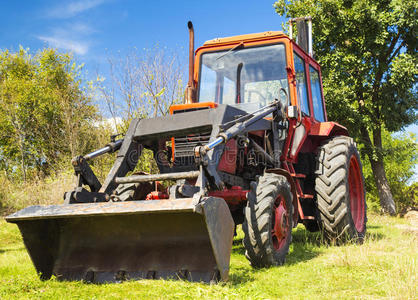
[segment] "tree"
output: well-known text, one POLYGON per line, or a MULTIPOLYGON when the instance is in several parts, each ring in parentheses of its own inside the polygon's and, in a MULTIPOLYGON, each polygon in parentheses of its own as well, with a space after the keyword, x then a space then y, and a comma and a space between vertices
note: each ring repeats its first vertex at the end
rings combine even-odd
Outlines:
POLYGON ((80 76, 80 66, 76 65, 70 55, 60 53, 52 49, 45 49, 33 55, 21 47, 16 53, 5 51, 0 52, 0 158, 1 162, 0 167, 9 172, 21 172, 25 181, 27 168, 47 171, 63 158, 67 158, 92 147, 92 135, 89 128, 97 118, 96 107, 92 105, 90 97, 83 91, 80 76))
POLYGON ((396 209, 384 166, 384 153, 382 143, 382 129, 387 128, 390 132, 399 131, 407 125, 417 121, 416 109, 418 108, 417 93, 418 62, 417 45, 417 2, 412 0, 295 0, 289 1, 279 0, 274 5, 278 14, 290 17, 313 16, 313 46, 316 58, 322 66, 324 90, 324 95, 327 102, 327 110, 330 117, 348 127, 350 131, 364 146, 364 150, 370 162, 382 209, 391 214, 395 214, 396 209))
POLYGON ((170 106, 175 103, 181 102, 184 94, 183 80, 184 74, 184 68, 180 61, 176 52, 156 47, 149 49, 145 49, 142 51, 135 49, 125 56, 109 57, 109 79, 101 78, 102 83, 99 89, 107 104, 107 109, 114 120, 122 119, 124 126, 125 131, 133 117, 153 117, 167 114, 170 106))
MULTIPOLYGON (((108 58, 109 68, 109 78, 107 79, 98 75, 99 91, 107 105, 108 114, 112 117, 113 122, 112 127, 121 133, 126 132, 130 123, 133 118, 143 118, 160 116, 168 114, 170 105, 182 102, 184 94, 183 77, 184 79, 184 65, 180 63, 178 52, 156 46, 151 49, 147 49, 139 50, 135 48, 126 55, 111 56, 108 58)), ((143 149, 135 171, 141 171, 150 173, 155 172, 157 166, 154 160, 152 151, 147 149, 143 149)))

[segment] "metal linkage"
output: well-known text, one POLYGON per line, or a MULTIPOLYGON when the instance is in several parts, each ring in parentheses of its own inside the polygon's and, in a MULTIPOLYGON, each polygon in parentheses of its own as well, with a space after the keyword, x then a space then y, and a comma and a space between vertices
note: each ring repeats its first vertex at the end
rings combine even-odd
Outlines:
POLYGON ((272 103, 249 115, 251 117, 246 118, 242 121, 237 122, 227 130, 219 134, 217 138, 211 142, 203 146, 199 146, 195 148, 195 156, 198 157, 205 155, 205 153, 211 150, 217 146, 227 141, 245 131, 249 126, 275 111, 280 111, 281 105, 280 101, 276 101, 272 103))
POLYGON ((87 161, 107 153, 111 153, 116 151, 120 149, 121 145, 122 145, 123 139, 119 139, 114 142, 112 142, 108 144, 104 147, 88 154, 84 156, 84 159, 87 161))
POLYGON ((125 183, 137 183, 157 181, 164 180, 168 180, 189 179, 193 179, 198 177, 200 173, 200 171, 192 171, 188 172, 184 172, 168 173, 163 174, 141 175, 136 175, 125 177, 116 177, 114 181, 118 184, 125 183))

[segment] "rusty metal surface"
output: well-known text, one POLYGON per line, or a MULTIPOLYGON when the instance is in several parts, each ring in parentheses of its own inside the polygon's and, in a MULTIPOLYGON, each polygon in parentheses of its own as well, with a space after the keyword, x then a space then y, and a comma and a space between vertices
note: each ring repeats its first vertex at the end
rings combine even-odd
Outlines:
POLYGON ((140 143, 167 138, 184 136, 189 134, 193 134, 203 132, 210 131, 214 123, 214 117, 218 116, 215 114, 211 114, 206 111, 194 111, 192 112, 185 112, 181 114, 177 114, 158 117, 150 119, 142 119, 138 126, 134 135, 134 139, 140 143))
POLYGON ((167 278, 207 282, 227 279, 234 226, 228 207, 222 198, 206 197, 196 205, 191 198, 171 200, 66 205, 42 207, 33 207, 7 217, 7 221, 17 223, 22 234, 25 245, 36 268, 42 279, 48 279, 53 274, 60 280, 81 280, 100 283, 146 278, 152 279, 167 278))
POLYGON ((132 214, 147 214, 157 212, 161 213, 165 212, 186 211, 193 211, 195 207, 192 198, 182 198, 184 199, 168 200, 142 201, 112 202, 60 205, 40 206, 30 206, 6 217, 6 221, 14 223, 21 220, 43 219, 50 218, 71 218, 80 217, 99 216, 104 214, 109 215, 132 214))
POLYGON ((201 203, 201 205, 206 222, 209 236, 213 249, 214 254, 220 274, 220 277, 224 280, 228 279, 230 256, 234 233, 234 227, 235 225, 229 209, 225 201, 218 201, 217 206, 212 204, 211 199, 221 199, 211 197, 201 203))
POLYGON ((191 179, 196 178, 197 178, 201 172, 197 171, 190 171, 188 172, 177 172, 161 174, 141 175, 135 175, 124 177, 117 177, 115 178, 115 182, 119 184, 124 183, 134 183, 149 182, 163 180, 191 179))
MULTIPOLYGON (((247 112, 239 108, 228 105, 219 104, 216 108, 208 110, 203 110, 191 111, 149 119, 142 119, 136 128, 133 138, 140 143, 149 142, 153 140, 160 140, 166 138, 179 137, 183 137, 187 135, 196 134, 204 132, 211 131, 213 127, 217 127, 228 122, 235 121, 237 115, 246 115, 247 112)), ((271 122, 262 118, 251 124, 247 124, 247 131, 265 130, 271 128, 271 122)))

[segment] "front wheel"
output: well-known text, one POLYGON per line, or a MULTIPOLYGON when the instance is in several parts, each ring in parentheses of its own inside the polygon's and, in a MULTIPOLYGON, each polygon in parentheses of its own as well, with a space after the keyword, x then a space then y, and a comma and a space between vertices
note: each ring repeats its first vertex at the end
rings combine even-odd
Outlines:
POLYGON ((367 218, 366 213, 365 190, 360 157, 353 139, 345 136, 334 137, 322 144, 317 159, 317 164, 315 188, 320 221, 319 224, 323 232, 326 239, 332 242, 344 242, 352 240, 362 243, 365 235, 367 218))
POLYGON ((243 241, 244 246, 246 250, 246 256, 253 267, 265 267, 284 264, 286 256, 288 252, 292 237, 292 230, 293 226, 292 219, 293 213, 292 196, 289 183, 284 176, 268 173, 258 178, 258 183, 253 182, 251 186, 251 190, 248 195, 248 203, 245 209, 245 219, 243 225, 243 230, 245 234, 243 241))

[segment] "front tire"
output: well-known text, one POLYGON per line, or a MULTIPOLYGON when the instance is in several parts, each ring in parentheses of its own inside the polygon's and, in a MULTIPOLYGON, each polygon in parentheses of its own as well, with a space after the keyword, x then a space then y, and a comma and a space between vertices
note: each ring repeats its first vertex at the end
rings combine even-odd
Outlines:
POLYGON ((293 213, 292 196, 289 183, 284 176, 271 173, 267 173, 258 178, 258 183, 253 182, 251 186, 251 190, 248 195, 248 202, 245 211, 245 219, 242 227, 245 234, 243 241, 244 246, 246 250, 246 256, 253 267, 266 267, 284 264, 285 258, 289 251, 289 246, 291 242, 292 238, 291 232, 293 227, 292 220, 293 213))
MULTIPOLYGON (((116 202, 132 201, 139 200, 145 200, 147 195, 155 189, 155 182, 144 182, 142 183, 131 183, 119 184, 110 197, 111 201, 116 202)), ((137 172, 132 175, 147 175, 147 173, 141 172, 137 172)))
POLYGON ((352 138, 344 136, 337 136, 323 143, 318 154, 315 187, 317 203, 319 214, 319 224, 326 239, 331 242, 346 242, 350 240, 358 242, 363 242, 366 230, 366 222, 367 224, 364 180, 360 158, 355 144, 352 138))

